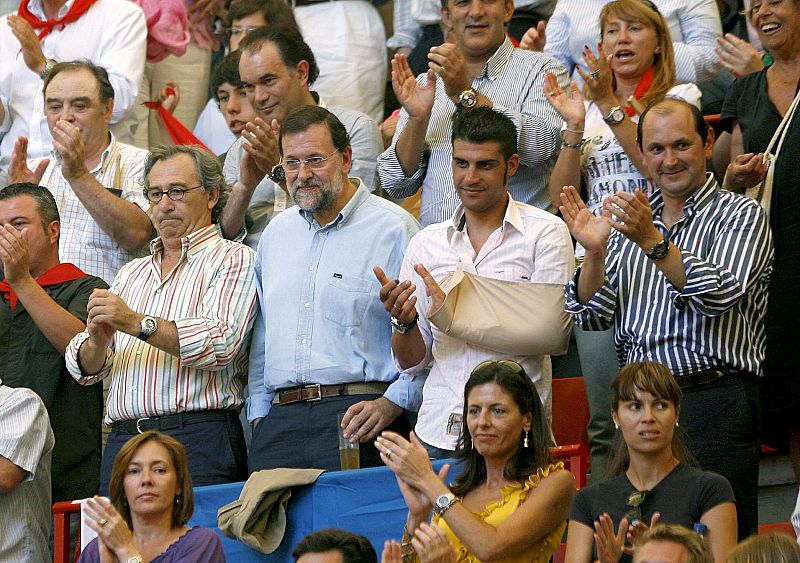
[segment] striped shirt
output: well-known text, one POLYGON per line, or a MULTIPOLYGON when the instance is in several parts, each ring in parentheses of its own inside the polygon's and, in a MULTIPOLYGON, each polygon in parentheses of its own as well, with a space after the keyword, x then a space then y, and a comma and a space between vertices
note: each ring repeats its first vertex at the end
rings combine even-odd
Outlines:
POLYGON ((40 398, 31 390, 24 388, 14 389, 4 385, 0 382, 0 456, 27 472, 21 483, 9 491, 0 494, 0 561, 28 562, 49 560, 48 538, 50 533, 51 505, 50 480, 51 476, 50 467, 54 439, 46 409, 40 398))
MULTIPOLYGON (((716 0, 652 0, 667 22, 675 53, 676 78, 678 83, 704 83, 714 78, 719 70, 719 59, 715 52, 716 42, 722 31, 716 0)), ((589 45, 595 53, 601 38, 599 18, 602 7, 611 0, 559 0, 546 28, 546 40, 545 51, 564 64, 574 79, 581 85, 583 80, 574 69, 577 64, 588 72, 582 56, 584 45, 589 45)))
POLYGON ((178 412, 238 408, 243 402, 242 390, 248 362, 247 345, 256 311, 256 293, 254 271, 254 252, 244 245, 222 239, 215 225, 209 225, 182 238, 182 255, 174 269, 162 279, 161 272, 162 241, 159 237, 151 243, 152 256, 135 260, 122 268, 110 287, 110 291, 120 296, 131 309, 139 313, 173 321, 177 327, 180 355, 176 357, 124 332, 117 331, 107 352, 104 364, 96 376, 82 374, 77 357, 80 346, 88 337, 88 330, 76 335, 67 347, 65 358, 68 370, 79 383, 87 385, 97 382, 110 374, 112 378, 105 419, 108 424, 116 421, 159 416, 178 412))
POLYGON ((767 301, 767 289, 773 261, 772 240, 766 217, 761 207, 752 199, 722 190, 711 176, 684 204, 684 217, 668 230, 660 218, 664 206, 660 190, 656 190, 650 198, 656 227, 681 251, 686 274, 684 291, 678 291, 638 246, 617 232, 612 233, 606 259, 606 281, 585 306, 577 301, 576 285, 580 270, 566 287, 566 310, 574 315, 584 329, 595 330, 615 327, 615 342, 620 365, 640 361, 655 361, 666 365, 676 375, 723 366, 760 375, 765 349, 764 317, 767 301))
MULTIPOLYGON (((557 158, 562 120, 544 97, 544 76, 547 71, 555 73, 566 88, 566 72, 559 63, 545 55, 514 48, 508 38, 488 60, 481 74, 473 80, 472 86, 483 95, 492 100, 495 108, 508 116, 514 123, 518 132, 518 150, 521 162, 517 173, 509 179, 509 192, 514 200, 552 210, 547 188, 550 174, 557 158)), ((422 185, 420 221, 424 226, 448 220, 460 204, 453 182, 452 169, 451 119, 456 107, 445 92, 443 80, 436 81, 435 98, 419 169, 409 177, 405 176, 395 150, 396 144, 408 121, 408 113, 403 109, 391 146, 378 158, 378 172, 382 187, 393 197, 402 198, 414 195, 422 185)), ((421 84, 427 83, 426 73, 416 79, 421 84)))
MULTIPOLYGON (((101 278, 110 284, 122 266, 134 258, 135 254, 122 249, 115 240, 99 227, 96 221, 82 203, 62 174, 60 161, 54 150, 40 183, 51 191, 55 199, 61 218, 61 229, 59 241, 59 255, 62 261, 73 263, 84 272, 101 278)), ((126 201, 136 204, 146 212, 150 206, 143 193, 144 165, 149 151, 118 142, 112 134, 110 144, 102 154, 99 165, 90 172, 99 183, 126 201)), ((42 159, 33 159, 28 166, 33 170, 42 159)))

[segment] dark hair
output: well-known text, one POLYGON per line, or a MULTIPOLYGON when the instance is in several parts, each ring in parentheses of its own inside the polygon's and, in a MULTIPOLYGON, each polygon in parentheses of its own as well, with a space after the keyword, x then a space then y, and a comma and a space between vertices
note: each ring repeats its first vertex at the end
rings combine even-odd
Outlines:
POLYGON ((451 139, 453 145, 456 139, 474 143, 497 142, 506 161, 517 152, 517 130, 511 119, 502 113, 489 107, 484 106, 469 110, 460 110, 455 112, 452 119, 453 121, 451 139))
MULTIPOLYGON (((441 0, 441 8, 444 10, 448 10, 449 8, 448 4, 449 0, 441 0)), ((504 4, 504 5, 508 3, 511 0, 503 0, 504 4)))
POLYGON ((668 115, 673 113, 675 106, 688 108, 692 115, 694 123, 695 130, 704 143, 707 141, 709 128, 708 124, 705 120, 699 108, 692 104, 680 98, 670 96, 657 99, 650 103, 641 114, 637 127, 637 141, 641 150, 643 143, 643 126, 647 115, 652 111, 661 115, 668 115))
POLYGON ((306 553, 322 553, 335 550, 341 553, 343 563, 377 563, 377 553, 367 538, 344 530, 331 528, 317 531, 310 534, 301 540, 293 550, 292 555, 296 560, 306 553))
MULTIPOLYGON (((657 398, 671 402, 678 412, 683 392, 667 367, 657 362, 635 362, 624 366, 612 383, 612 411, 617 412, 621 402, 636 400, 636 391, 646 392, 657 398)), ((615 438, 614 455, 610 469, 611 475, 617 475, 627 470, 630 460, 628 448, 619 430, 615 438)), ((677 427, 674 431, 671 445, 673 456, 683 463, 693 465, 695 461, 689 450, 684 443, 680 432, 677 427)))
POLYGON ((211 213, 212 223, 217 223, 230 193, 230 188, 225 181, 221 165, 217 158, 198 146, 182 145, 160 145, 151 148, 145 164, 143 186, 143 191, 147 192, 150 188, 149 175, 153 167, 158 161, 170 159, 180 154, 186 154, 192 157, 195 163, 196 174, 205 192, 209 192, 214 188, 218 189, 219 198, 211 213))
POLYGON ((215 100, 219 103, 218 88, 223 84, 228 83, 237 88, 242 88, 245 84, 240 77, 239 71, 240 51, 235 51, 225 56, 219 63, 213 73, 211 84, 212 94, 215 100))
POLYGON ((285 135, 292 133, 298 133, 306 131, 312 126, 318 124, 324 124, 330 133, 333 144, 336 149, 341 151, 350 145, 350 139, 346 129, 339 119, 332 113, 326 109, 319 106, 304 105, 292 110, 284 119, 281 125, 279 137, 279 147, 282 155, 283 153, 282 141, 285 135))
POLYGON ((230 28, 232 27, 234 20, 239 20, 256 13, 261 13, 269 26, 287 26, 299 30, 290 4, 283 0, 235 0, 231 4, 227 14, 227 20, 226 41, 229 45, 230 37, 230 28))
POLYGON ((0 201, 8 200, 14 198, 22 196, 29 196, 35 201, 38 213, 45 232, 50 224, 55 221, 60 223, 60 215, 54 197, 48 188, 31 183, 25 182, 11 184, 0 190, 0 201))
POLYGON ((486 384, 495 383, 514 400, 522 415, 530 414, 532 421, 529 439, 529 447, 523 446, 525 432, 520 432, 517 451, 508 462, 504 471, 504 476, 508 481, 523 482, 530 476, 554 460, 549 450, 550 442, 550 432, 544 420, 544 410, 535 387, 522 366, 512 360, 494 360, 480 363, 473 370, 465 386, 462 424, 456 457, 464 459, 465 471, 451 484, 451 489, 455 495, 462 497, 486 481, 486 469, 484 457, 474 449, 467 424, 470 394, 474 388, 486 384))
POLYGON ((114 99, 114 89, 110 82, 108 74, 105 68, 97 65, 86 59, 76 60, 77 61, 61 62, 54 65, 44 76, 43 89, 44 100, 46 100, 46 94, 48 86, 55 76, 63 72, 74 71, 84 69, 89 71, 95 78, 98 86, 99 94, 99 99, 102 105, 106 105, 114 99))
POLYGON ((163 446, 168 452, 176 473, 177 483, 180 493, 173 505, 172 516, 172 529, 182 526, 192 517, 194 506, 193 491, 190 472, 189 472, 185 450, 181 443, 171 436, 155 431, 148 431, 133 437, 124 444, 116 456, 110 477, 109 494, 111 502, 126 522, 128 527, 132 529, 132 522, 129 504, 125 495, 124 484, 124 479, 130 464, 137 450, 147 442, 154 441, 163 446))
POLYGON ((239 50, 243 52, 254 53, 259 51, 266 42, 274 44, 279 53, 284 64, 291 69, 295 68, 300 61, 306 60, 309 66, 308 85, 312 85, 319 75, 319 70, 313 52, 304 40, 298 29, 293 29, 289 26, 270 26, 255 30, 246 36, 239 45, 239 50))
POLYGON ((779 533, 771 533, 771 534, 751 536, 734 547, 728 555, 727 561, 731 563, 797 563, 800 559, 800 545, 787 535, 779 533))
POLYGON ((648 530, 639 536, 635 544, 634 561, 636 561, 636 554, 645 543, 658 541, 676 543, 684 547, 689 557, 687 563, 713 563, 714 559, 708 544, 704 542, 698 534, 680 525, 664 524, 660 524, 648 530))

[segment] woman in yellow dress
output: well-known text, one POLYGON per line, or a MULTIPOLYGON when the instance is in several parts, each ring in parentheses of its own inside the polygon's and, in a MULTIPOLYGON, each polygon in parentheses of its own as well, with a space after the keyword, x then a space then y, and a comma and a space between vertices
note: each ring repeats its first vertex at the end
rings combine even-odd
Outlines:
POLYGON ((382 459, 394 472, 409 509, 402 545, 389 541, 384 551, 384 561, 402 560, 475 562, 490 561, 506 563, 548 562, 561 541, 575 488, 572 475, 553 459, 548 448, 550 433, 544 420, 542 406, 534 385, 521 366, 510 360, 481 362, 473 371, 465 387, 465 403, 457 457, 463 460, 463 471, 449 488, 445 483, 447 465, 437 474, 432 467, 425 449, 412 432, 410 442, 395 433, 385 432, 375 440, 382 459), (435 513, 430 526, 426 524, 432 508, 435 513))

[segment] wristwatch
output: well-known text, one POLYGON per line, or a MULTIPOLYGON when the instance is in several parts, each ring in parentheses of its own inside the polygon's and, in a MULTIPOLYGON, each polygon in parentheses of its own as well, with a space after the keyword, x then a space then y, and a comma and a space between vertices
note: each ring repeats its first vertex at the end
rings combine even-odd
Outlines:
POLYGON ((395 332, 397 332, 401 334, 405 334, 415 326, 417 325, 419 317, 418 312, 412 321, 407 324, 402 323, 399 318, 392 316, 391 319, 391 325, 395 332))
POLYGON ((458 499, 455 495, 451 493, 447 493, 439 496, 436 500, 434 504, 433 508, 436 514, 440 516, 440 517, 456 503, 458 499))
POLYGON ((460 108, 467 109, 471 108, 476 105, 477 101, 477 92, 474 88, 470 88, 460 93, 457 104, 460 108))
POLYGON ((137 338, 146 341, 157 329, 157 322, 155 318, 151 316, 145 316, 141 321, 140 325, 141 331, 137 338))
POLYGON ((646 253, 647 258, 654 260, 658 260, 662 259, 666 257, 669 251, 669 240, 666 235, 665 235, 662 241, 655 244, 652 248, 649 253, 646 253))
POLYGON ((614 106, 609 112, 603 119, 608 125, 614 125, 618 124, 624 120, 626 114, 625 113, 621 106, 614 106))
POLYGON ((43 70, 40 75, 40 78, 43 80, 50 70, 57 64, 59 63, 53 59, 46 59, 45 66, 43 70))
POLYGON ((268 176, 273 182, 278 183, 285 181, 286 177, 285 171, 283 166, 280 163, 274 166, 273 166, 268 176))

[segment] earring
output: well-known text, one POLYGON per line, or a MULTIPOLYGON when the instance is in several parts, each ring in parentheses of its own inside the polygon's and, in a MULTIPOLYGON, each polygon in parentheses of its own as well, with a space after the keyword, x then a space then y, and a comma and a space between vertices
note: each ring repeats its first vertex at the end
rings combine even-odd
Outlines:
POLYGON ((523 442, 523 446, 524 448, 528 448, 529 446, 529 432, 530 431, 526 430, 523 442))
POLYGON ((676 428, 679 427, 679 423, 680 422, 676 421, 675 426, 676 428))
POLYGON ((176 496, 175 498, 175 502, 176 506, 181 504, 181 498, 180 496, 176 496))
POLYGON ((618 430, 619 430, 619 425, 616 423, 614 423, 615 429, 618 430))
POLYGON ((654 53, 659 54, 657 53, 661 53, 661 48, 662 47, 658 46, 654 49, 654 53))

